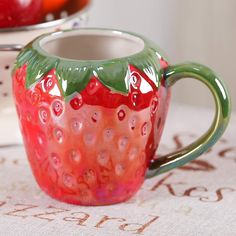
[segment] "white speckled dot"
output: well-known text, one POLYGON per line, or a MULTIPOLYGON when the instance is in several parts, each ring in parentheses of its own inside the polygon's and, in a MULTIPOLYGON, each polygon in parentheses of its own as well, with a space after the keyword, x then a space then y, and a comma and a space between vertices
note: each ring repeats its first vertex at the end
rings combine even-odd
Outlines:
POLYGON ((98 163, 102 166, 106 166, 108 164, 110 157, 109 152, 104 150, 105 151, 102 151, 98 154, 97 159, 98 163))
POLYGON ((74 186, 75 182, 75 180, 73 176, 69 174, 63 174, 62 180, 65 186, 69 188, 72 188, 74 186))
POLYGON ((135 147, 133 148, 131 148, 128 155, 129 156, 129 160, 133 160, 137 157, 138 153, 138 149, 135 147))
POLYGON ((71 127, 73 132, 78 133, 80 132, 83 126, 81 121, 76 118, 72 119, 71 123, 71 127))
POLYGON ((52 166, 56 169, 59 169, 57 168, 61 167, 61 161, 59 155, 55 153, 52 153, 50 156, 50 160, 49 160, 52 166))
POLYGON ((128 137, 124 137, 126 136, 122 137, 118 140, 118 147, 120 151, 124 151, 127 147, 128 143, 128 137))
POLYGON ((79 151, 73 150, 71 150, 69 155, 70 155, 71 160, 76 163, 79 163, 81 159, 81 155, 79 151))
POLYGON ((109 128, 108 128, 104 130, 104 141, 108 142, 112 140, 114 136, 114 132, 113 129, 109 128))
POLYGON ((38 136, 38 142, 41 146, 43 144, 43 140, 41 136, 38 136))
POLYGON ((93 145, 94 143, 95 145, 96 139, 96 134, 92 133, 87 133, 89 134, 85 134, 83 138, 85 144, 89 146, 93 145))
POLYGON ((117 164, 115 167, 115 171, 116 175, 120 176, 124 174, 125 169, 123 165, 121 164, 117 164))
POLYGON ((61 129, 57 128, 54 130, 54 136, 57 142, 61 144, 63 142, 64 136, 63 131, 61 129))
POLYGON ((39 145, 44 145, 46 141, 45 140, 45 135, 43 133, 39 133, 37 136, 37 140, 39 145))

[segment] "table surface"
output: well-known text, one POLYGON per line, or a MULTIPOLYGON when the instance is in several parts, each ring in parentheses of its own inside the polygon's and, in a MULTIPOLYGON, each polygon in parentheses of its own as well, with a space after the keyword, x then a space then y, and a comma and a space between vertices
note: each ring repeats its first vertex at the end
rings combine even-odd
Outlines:
MULTIPOLYGON (((0 235, 78 235, 82 236, 101 235, 123 236, 134 235, 200 235, 229 236, 236 235, 236 130, 236 114, 233 114, 227 131, 217 144, 205 154, 183 167, 179 168, 145 181, 140 191, 131 199, 125 203, 102 207, 84 207, 61 203, 52 199, 43 193, 36 184, 29 167, 23 147, 0 148, 0 235)), ((213 116, 213 111, 194 107, 189 107, 173 104, 171 107, 159 152, 166 153, 189 143, 198 137, 208 128, 213 116)))

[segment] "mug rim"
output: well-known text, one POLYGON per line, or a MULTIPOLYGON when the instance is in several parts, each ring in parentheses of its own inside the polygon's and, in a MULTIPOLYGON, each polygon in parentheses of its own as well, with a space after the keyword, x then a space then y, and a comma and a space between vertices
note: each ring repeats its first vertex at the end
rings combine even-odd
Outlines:
POLYGON ((65 30, 44 34, 40 36, 33 41, 32 46, 38 53, 49 58, 57 59, 63 62, 75 62, 83 64, 102 64, 109 63, 112 61, 116 62, 117 61, 129 59, 138 56, 142 55, 147 49, 148 48, 146 39, 140 35, 130 32, 116 29, 102 28, 82 28, 78 29, 73 29, 65 30), (119 57, 114 57, 110 59, 100 59, 96 60, 90 59, 84 60, 78 59, 74 59, 63 57, 58 56, 50 53, 45 50, 42 46, 43 43, 47 43, 53 40, 56 40, 60 38, 66 38, 65 34, 69 34, 68 36, 92 35, 93 36, 97 35, 98 36, 111 36, 111 35, 119 37, 128 38, 133 40, 137 42, 138 41, 143 44, 142 45, 142 49, 135 53, 130 54, 130 55, 119 57))
POLYGON ((95 76, 106 86, 114 90, 123 94, 129 94, 129 88, 128 83, 130 72, 130 66, 134 66, 144 73, 151 77, 154 83, 158 83, 159 79, 162 75, 162 70, 161 61, 170 62, 158 45, 138 34, 125 31, 106 28, 82 28, 80 29, 66 30, 42 35, 37 38, 24 47, 18 55, 13 71, 27 64, 27 70, 26 85, 28 88, 53 69, 55 69, 55 73, 66 97, 68 97, 75 92, 80 92, 85 88, 91 77, 95 76), (134 54, 124 57, 102 60, 74 60, 61 58, 50 54, 44 51, 40 44, 41 40, 51 35, 56 35, 65 34, 71 32, 79 32, 83 30, 88 32, 92 30, 111 32, 115 32, 119 34, 131 35, 131 36, 142 40, 144 45, 142 50, 134 54), (73 84, 77 84, 76 88, 73 84))

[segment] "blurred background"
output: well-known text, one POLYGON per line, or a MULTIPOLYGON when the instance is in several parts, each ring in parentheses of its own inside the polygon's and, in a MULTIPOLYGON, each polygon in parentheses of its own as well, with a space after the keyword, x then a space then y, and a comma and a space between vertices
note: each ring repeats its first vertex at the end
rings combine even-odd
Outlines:
MULTIPOLYGON (((93 27, 109 27, 118 29, 122 29, 139 33, 155 41, 166 53, 172 64, 188 61, 193 61, 201 63, 210 67, 218 73, 225 81, 231 93, 233 108, 236 111, 236 81, 236 16, 235 12, 236 6, 236 0, 200 0, 196 1, 182 0, 94 0, 89 15, 89 21, 88 26, 93 27)), ((192 79, 186 79, 177 83, 172 89, 173 101, 194 105, 210 107, 213 103, 213 99, 206 87, 199 82, 192 79)))

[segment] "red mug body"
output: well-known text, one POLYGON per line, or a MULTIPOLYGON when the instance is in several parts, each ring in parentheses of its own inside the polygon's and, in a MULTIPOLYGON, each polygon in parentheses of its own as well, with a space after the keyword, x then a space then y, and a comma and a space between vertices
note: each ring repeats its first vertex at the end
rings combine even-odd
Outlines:
POLYGON ((168 64, 158 48, 149 41, 137 35, 121 31, 97 29, 83 29, 49 34, 39 37, 24 48, 17 58, 16 66, 13 73, 13 91, 21 130, 27 154, 34 176, 41 189, 54 198, 65 202, 82 205, 103 205, 112 204, 124 201, 133 196, 140 188, 145 178, 146 171, 159 143, 167 114, 170 96, 170 92, 165 83, 162 72, 168 64))

